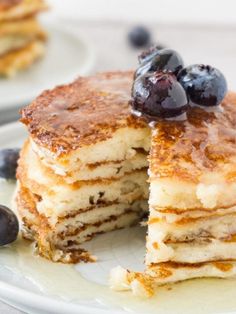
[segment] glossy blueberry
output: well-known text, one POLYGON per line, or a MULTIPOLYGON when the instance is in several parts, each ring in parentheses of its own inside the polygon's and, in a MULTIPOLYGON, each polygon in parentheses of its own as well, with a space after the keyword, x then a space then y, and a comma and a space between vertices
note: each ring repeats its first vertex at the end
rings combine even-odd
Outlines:
POLYGON ((138 48, 146 46, 150 43, 150 40, 151 36, 149 31, 146 27, 140 26, 136 26, 138 27, 135 27, 129 32, 128 37, 130 42, 134 47, 138 48))
POLYGON ((165 48, 161 45, 155 45, 157 46, 152 46, 149 48, 145 50, 138 56, 138 60, 140 64, 144 63, 149 61, 158 54, 160 50, 164 49, 165 48))
POLYGON ((8 208, 2 205, 0 205, 0 246, 1 246, 12 243, 14 241, 15 241, 18 235, 19 229, 19 225, 18 220, 16 216, 13 211, 12 211, 8 208))
POLYGON ((19 157, 19 149, 2 149, 4 150, 0 150, 0 177, 7 179, 15 179, 16 175, 17 162, 19 157))
POLYGON ((184 113, 187 109, 187 97, 185 91, 176 78, 173 73, 166 73, 157 72, 147 74, 138 77, 134 82, 132 92, 132 97, 131 105, 134 113, 146 117, 149 121, 156 120, 159 118, 170 118, 178 116, 184 113))
POLYGON ((154 72, 161 72, 165 71, 168 72, 172 72, 176 75, 177 75, 179 71, 183 68, 184 64, 181 56, 175 51, 171 49, 167 49, 158 50, 155 54, 151 59, 146 62, 141 63, 135 74, 135 77, 137 77, 144 74, 154 72))
POLYGON ((227 91, 227 83, 225 78, 223 74, 219 70, 208 65, 196 64, 182 69, 178 75, 178 79, 181 84, 184 88, 191 103, 203 106, 214 106, 219 105, 225 96, 227 91))

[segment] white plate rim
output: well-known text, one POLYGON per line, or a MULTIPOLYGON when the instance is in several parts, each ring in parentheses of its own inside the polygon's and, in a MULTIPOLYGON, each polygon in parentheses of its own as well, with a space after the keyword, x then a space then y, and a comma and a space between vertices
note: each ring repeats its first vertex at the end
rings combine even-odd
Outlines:
MULTIPOLYGON (((16 287, 1 280, 0 281, 0 296, 4 302, 8 303, 14 302, 16 308, 18 304, 26 307, 30 307, 42 311, 50 311, 50 313, 68 313, 75 314, 79 313, 88 314, 94 314, 94 311, 96 311, 96 314, 106 314, 111 313, 111 309, 101 309, 97 307, 87 306, 77 304, 70 302, 66 302, 62 300, 59 300, 42 295, 20 288, 16 287), (57 310, 60 309, 60 311, 57 310)), ((124 314, 124 311, 112 311, 113 314, 124 314)))
MULTIPOLYGON (((76 34, 71 27, 67 27, 66 25, 60 25, 58 20, 52 18, 52 21, 48 21, 48 20, 41 22, 45 29, 49 29, 55 30, 61 32, 74 39, 80 41, 86 51, 87 58, 85 63, 80 68, 74 67, 71 71, 69 75, 65 76, 64 81, 71 81, 77 77, 79 72, 80 75, 85 75, 89 73, 93 66, 95 62, 95 55, 94 50, 91 43, 85 40, 83 37, 76 34)), ((14 99, 10 100, 6 100, 0 103, 0 112, 10 110, 31 102, 37 95, 35 95, 35 91, 29 92, 25 95, 20 97, 17 94, 14 99)))

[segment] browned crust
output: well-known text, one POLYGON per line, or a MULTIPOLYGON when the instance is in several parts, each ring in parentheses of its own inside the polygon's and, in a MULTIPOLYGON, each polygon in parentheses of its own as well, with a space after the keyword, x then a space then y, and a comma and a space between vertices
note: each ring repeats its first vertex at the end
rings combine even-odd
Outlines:
POLYGON ((186 121, 159 121, 155 127, 157 131, 152 140, 151 150, 149 159, 150 163, 151 179, 156 178, 167 178, 165 177, 177 178, 184 181, 198 183, 203 173, 214 171, 223 174, 225 180, 231 182, 236 180, 235 171, 236 164, 232 160, 236 155, 236 133, 235 129, 236 121, 236 94, 231 92, 226 96, 221 105, 222 110, 213 112, 209 112, 199 107, 189 107, 186 121))
MULTIPOLYGON (((161 212, 161 213, 172 214, 182 214, 186 213, 186 209, 180 209, 172 207, 166 207, 152 206, 154 210, 161 212)), ((191 208, 191 212, 198 211, 208 212, 211 213, 211 212, 213 213, 218 209, 228 209, 236 206, 236 202, 231 204, 230 204, 226 206, 215 207, 209 208, 199 207, 191 208)))
POLYGON ((236 262, 229 260, 225 261, 221 261, 217 260, 218 261, 199 263, 191 264, 183 263, 167 262, 155 264, 154 263, 148 267, 148 271, 152 273, 151 275, 145 271, 144 273, 127 271, 126 277, 129 284, 131 285, 134 280, 138 281, 140 285, 141 285, 145 292, 147 297, 152 297, 155 292, 155 288, 159 285, 163 285, 158 280, 164 280, 170 277, 174 274, 175 270, 181 268, 199 269, 204 266, 209 265, 216 268, 222 272, 222 273, 226 273, 231 271, 234 266, 232 262, 236 262))
POLYGON ((232 267, 232 261, 230 260, 225 261, 223 260, 218 260, 216 261, 207 262, 197 263, 187 263, 171 262, 153 263, 148 267, 151 270, 160 269, 158 268, 169 269, 188 268, 192 268, 192 269, 196 268, 200 268, 206 265, 213 265, 220 269, 220 265, 221 266, 221 270, 225 271, 229 271, 232 267), (225 267, 222 266, 225 265, 225 267))
MULTIPOLYGON (((184 217, 180 219, 175 222, 173 222, 173 225, 182 225, 194 223, 200 221, 204 220, 205 222, 206 218, 205 216, 200 216, 198 217, 184 217)), ((236 216, 236 212, 231 212, 226 214, 224 213, 214 213, 213 211, 212 215, 207 216, 207 219, 211 219, 227 216, 236 216)), ((161 223, 162 221, 166 221, 164 217, 163 218, 153 217, 154 218, 149 218, 148 223, 149 225, 157 223, 161 223)))
POLYGON ((38 145, 42 146, 59 155, 68 154, 71 150, 75 150, 84 146, 92 145, 97 142, 104 141, 112 137, 113 133, 117 130, 124 127, 143 128, 147 127, 144 121, 131 116, 129 104, 130 94, 133 76, 133 72, 109 72, 107 73, 101 73, 91 77, 87 77, 79 78, 69 85, 59 86, 52 90, 45 91, 34 101, 27 107, 22 110, 22 117, 21 121, 27 126, 30 134, 33 139, 38 145))
MULTIPOLYGON (((205 221, 206 219, 206 217, 185 217, 175 222, 176 225, 182 225, 194 223, 200 221, 205 221)), ((227 216, 236 216, 236 213, 230 213, 226 215, 227 214, 220 213, 218 214, 214 214, 210 216, 209 215, 207 219, 213 219, 217 217, 217 218, 227 216)))

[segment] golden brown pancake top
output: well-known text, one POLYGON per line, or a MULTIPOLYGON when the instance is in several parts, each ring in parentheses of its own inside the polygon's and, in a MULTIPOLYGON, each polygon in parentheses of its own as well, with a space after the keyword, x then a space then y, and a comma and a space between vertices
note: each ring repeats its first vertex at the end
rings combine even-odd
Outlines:
POLYGON ((22 110, 22 122, 27 125, 30 134, 36 143, 60 155, 66 154, 81 147, 94 144, 97 142, 109 139, 117 129, 128 126, 133 128, 146 127, 145 122, 141 119, 137 119, 131 115, 129 103, 133 76, 133 72, 112 72, 108 73, 103 73, 90 77, 79 78, 71 84, 57 87, 52 90, 45 91, 34 101, 29 106, 22 110))
POLYGON ((176 177, 194 182, 197 182, 202 175, 211 172, 218 172, 227 181, 235 181, 236 175, 236 93, 229 93, 216 111, 212 112, 207 111, 203 108, 197 107, 190 107, 187 113, 187 119, 184 121, 163 121, 159 122, 155 125, 156 130, 155 134, 152 138, 151 150, 149 158, 150 162, 151 177, 176 177))

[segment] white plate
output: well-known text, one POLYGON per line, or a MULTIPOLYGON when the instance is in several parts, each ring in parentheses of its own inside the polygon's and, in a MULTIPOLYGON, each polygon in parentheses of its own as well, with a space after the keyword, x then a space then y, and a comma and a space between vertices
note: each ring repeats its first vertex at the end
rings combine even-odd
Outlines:
MULTIPOLYGON (((10 251, 11 259, 15 260, 16 256, 12 248, 0 248, 0 299, 9 304, 27 313, 37 314, 41 313, 68 314, 72 313, 103 314, 112 313, 116 314, 139 313, 168 314, 172 313, 179 314, 236 314, 236 280, 207 279, 201 280, 193 280, 171 286, 171 290, 166 287, 159 288, 156 297, 148 300, 136 299, 128 292, 123 293, 111 292, 107 285, 108 276, 110 269, 118 264, 131 269, 139 270, 143 269, 143 260, 145 249, 145 229, 137 227, 117 231, 101 235, 86 243, 86 247, 100 258, 97 263, 76 265, 77 272, 69 266, 48 262, 44 259, 30 256, 29 264, 36 270, 35 276, 28 276, 25 266, 16 259, 15 268, 10 264, 6 264, 5 258, 10 251), (66 284, 65 292, 71 289, 76 297, 72 302, 61 292, 66 284), (68 268, 81 278, 77 281, 70 277, 67 283, 68 268), (56 280, 57 291, 50 292, 50 286, 56 280), (36 275, 40 272, 44 274, 44 280, 39 279, 36 275), (45 273, 45 264, 50 271, 45 273), (60 275, 55 277, 55 273, 60 275), (78 288, 78 296, 76 288, 78 288)), ((18 122, 0 128, 0 148, 21 146, 26 135, 24 128, 18 122)), ((0 187, 0 202, 4 202, 3 191, 0 187)))
POLYGON ((94 62, 94 56, 93 51, 88 43, 76 35, 75 32, 60 26, 56 22, 52 23, 44 23, 44 28, 47 30, 49 37, 45 55, 43 58, 34 64, 28 69, 19 73, 13 78, 10 79, 0 78, 0 110, 14 108, 28 103, 38 95, 42 90, 54 87, 56 85, 72 81, 74 79, 79 75, 88 74, 92 67, 94 62))

